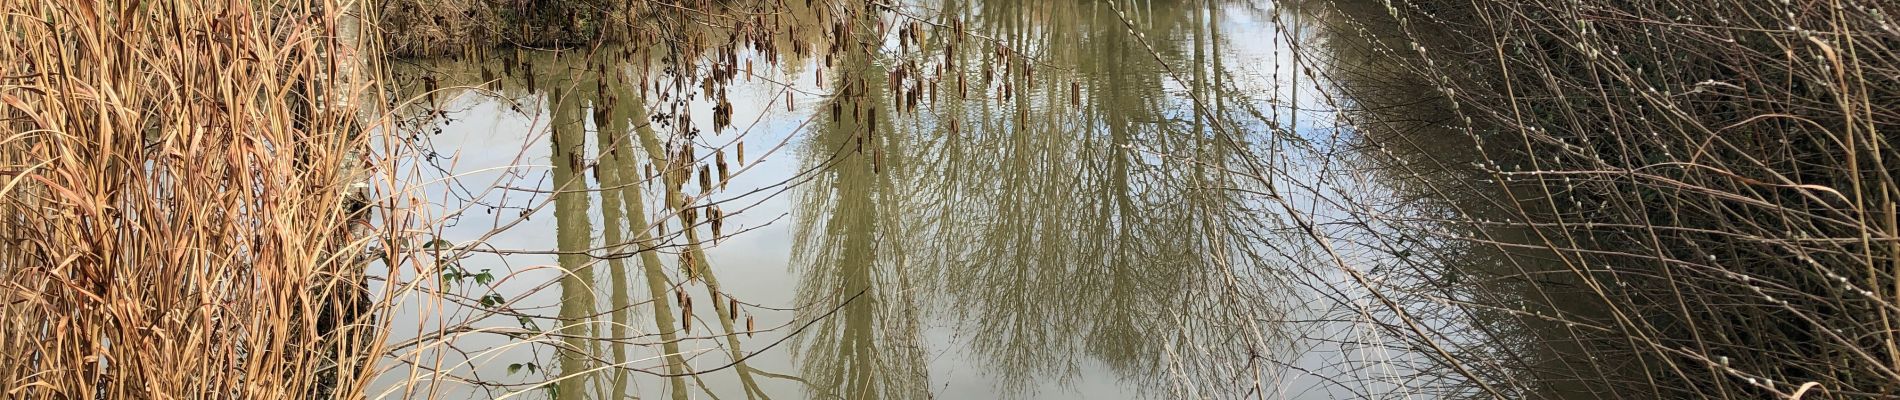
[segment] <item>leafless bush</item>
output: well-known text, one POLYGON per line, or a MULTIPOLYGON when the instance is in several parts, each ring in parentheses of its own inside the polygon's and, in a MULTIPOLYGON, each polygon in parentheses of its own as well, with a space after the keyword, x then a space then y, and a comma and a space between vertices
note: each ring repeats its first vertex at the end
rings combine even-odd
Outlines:
POLYGON ((1520 1, 1472 2, 1414 0, 1312 3, 1328 32, 1324 49, 1305 52, 1333 84, 1372 169, 1398 186, 1395 196, 1415 201, 1406 207, 1375 207, 1362 199, 1348 208, 1386 228, 1361 230, 1390 266, 1383 282, 1365 288, 1401 301, 1378 308, 1384 322, 1406 317, 1444 322, 1421 329, 1387 329, 1398 339, 1387 345, 1422 355, 1407 385, 1421 392, 1502 397, 1721 397, 1802 396, 1875 397, 1900 394, 1900 307, 1900 237, 1891 135, 1900 119, 1900 39, 1891 2, 1520 1))

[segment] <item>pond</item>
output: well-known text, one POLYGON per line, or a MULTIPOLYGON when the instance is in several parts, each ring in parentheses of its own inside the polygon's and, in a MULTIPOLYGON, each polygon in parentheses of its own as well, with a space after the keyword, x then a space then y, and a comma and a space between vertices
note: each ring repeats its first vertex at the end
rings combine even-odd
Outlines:
POLYGON ((1276 396, 1325 398, 1332 392, 1299 371, 1336 363, 1311 351, 1310 328, 1353 334, 1343 327, 1294 327, 1275 322, 1324 314, 1302 291, 1333 271, 1292 276, 1280 215, 1317 197, 1318 188, 1280 198, 1263 195, 1277 182, 1324 179, 1339 131, 1300 52, 1323 43, 1291 26, 1303 17, 1265 2, 944 1, 862 10, 794 5, 771 17, 682 19, 648 40, 544 50, 510 48, 464 57, 391 61, 411 138, 426 154, 408 167, 440 228, 430 233, 436 266, 381 272, 415 286, 393 317, 392 354, 373 397, 467 398, 1083 398, 1276 396))
POLYGON ((1900 177, 1892 132, 1900 132, 1900 38, 1890 1, 1774 2, 1519 0, 448 0, 185 2, 0 1, 0 209, 0 291, 7 398, 719 399, 828 398, 1900 398, 1900 177))

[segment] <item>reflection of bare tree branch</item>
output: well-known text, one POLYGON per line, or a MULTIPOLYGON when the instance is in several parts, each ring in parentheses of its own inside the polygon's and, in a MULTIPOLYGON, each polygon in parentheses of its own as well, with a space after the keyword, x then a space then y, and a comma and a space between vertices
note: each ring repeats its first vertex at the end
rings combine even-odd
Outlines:
POLYGON ((819 121, 805 144, 806 162, 826 167, 804 187, 797 199, 798 226, 794 247, 800 279, 798 297, 801 303, 810 303, 851 292, 868 298, 842 308, 840 317, 823 319, 814 334, 800 336, 795 344, 804 361, 803 374, 811 384, 807 389, 816 397, 862 399, 927 397, 918 328, 906 277, 906 257, 899 237, 901 230, 898 205, 903 196, 895 191, 893 165, 903 161, 892 149, 903 149, 902 138, 894 135, 883 99, 885 73, 872 67, 867 53, 847 49, 835 75, 839 92, 827 101, 831 114, 819 121), (887 114, 881 121, 875 116, 881 111, 887 114))

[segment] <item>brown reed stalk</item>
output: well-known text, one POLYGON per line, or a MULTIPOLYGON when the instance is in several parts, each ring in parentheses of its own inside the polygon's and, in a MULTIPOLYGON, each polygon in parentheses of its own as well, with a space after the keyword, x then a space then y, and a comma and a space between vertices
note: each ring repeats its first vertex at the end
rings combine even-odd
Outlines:
POLYGON ((0 1, 0 283, 0 397, 53 399, 230 398, 361 398, 382 332, 375 328, 364 273, 366 247, 376 236, 368 227, 365 152, 374 131, 363 121, 369 84, 363 63, 372 48, 356 41, 353 5, 327 0, 296 0, 271 2, 163 1, 0 1))

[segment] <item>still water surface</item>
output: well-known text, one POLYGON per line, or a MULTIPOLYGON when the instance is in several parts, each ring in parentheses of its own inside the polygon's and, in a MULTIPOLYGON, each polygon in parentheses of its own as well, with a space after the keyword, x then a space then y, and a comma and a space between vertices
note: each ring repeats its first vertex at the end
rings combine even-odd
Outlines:
MULTIPOLYGON (((527 398, 1032 398, 1239 397, 1327 397, 1274 359, 1300 366, 1298 357, 1266 357, 1303 348, 1278 321, 1303 311, 1298 293, 1262 253, 1275 252, 1259 180, 1242 160, 1293 163, 1285 149, 1322 138, 1327 117, 1290 46, 1319 44, 1280 24, 1297 18, 1264 2, 996 1, 929 1, 871 14, 793 8, 790 25, 762 41, 785 46, 687 55, 648 42, 539 51, 505 50, 472 58, 397 60, 393 74, 420 103, 407 114, 431 154, 417 167, 442 228, 440 269, 411 277, 433 293, 415 298, 396 319, 397 364, 384 373, 384 397, 527 398), (783 49, 814 46, 806 55, 783 49)), ((680 25, 678 34, 726 40, 732 30, 680 25)), ((1324 175, 1324 166, 1281 165, 1296 174, 1324 175)))

